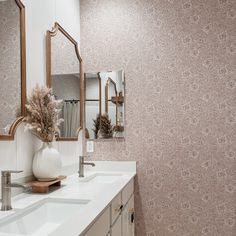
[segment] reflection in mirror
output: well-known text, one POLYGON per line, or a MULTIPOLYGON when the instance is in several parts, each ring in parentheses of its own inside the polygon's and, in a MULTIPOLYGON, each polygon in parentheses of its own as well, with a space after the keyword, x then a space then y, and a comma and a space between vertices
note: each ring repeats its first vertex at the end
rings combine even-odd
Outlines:
POLYGON ((106 83, 105 92, 105 111, 109 116, 110 120, 111 118, 111 122, 113 125, 117 125, 117 107, 118 109, 117 102, 113 99, 112 101, 112 97, 113 98, 117 97, 117 93, 116 82, 114 82, 109 76, 108 79, 106 83))
POLYGON ((91 97, 86 95, 86 100, 94 99, 93 94, 100 97, 98 102, 95 105, 95 100, 91 108, 91 103, 85 102, 86 116, 86 127, 88 131, 90 139, 117 138, 124 138, 124 110, 125 112, 124 103, 125 86, 124 71, 122 70, 118 71, 113 71, 94 73, 85 73, 85 82, 90 84, 90 86, 86 86, 85 93, 87 94, 91 94, 91 97), (93 85, 92 82, 92 77, 93 79, 93 85))
POLYGON ((47 46, 48 58, 50 55, 50 61, 49 65, 47 69, 47 82, 48 86, 52 88, 53 93, 58 100, 63 100, 63 105, 60 119, 61 118, 65 120, 60 127, 60 135, 59 140, 77 140, 78 130, 82 127, 81 102, 81 59, 79 55, 77 43, 57 22, 53 30, 54 31, 48 31, 47 36, 47 46))
POLYGON ((85 125, 87 132, 86 138, 93 139, 99 138, 98 137, 98 130, 97 132, 94 126, 94 123, 98 116, 99 118, 101 114, 101 81, 99 77, 98 78, 98 74, 86 73, 85 76, 85 117, 86 117, 85 121, 85 125))
POLYGON ((80 81, 79 74, 56 74, 52 75, 52 82, 53 94, 55 95, 56 99, 63 100, 63 105, 61 114, 61 118, 65 121, 61 124, 60 129, 60 137, 76 137, 77 135, 77 131, 80 126, 80 81))
POLYGON ((0 31, 0 53, 1 57, 0 64, 0 83, 1 81, 0 90, 0 140, 6 140, 13 139, 16 127, 22 120, 25 113, 25 102, 26 98, 25 77, 25 34, 24 19, 25 13, 23 4, 18 0, 5 0, 0 2, 0 20, 1 24, 0 31))

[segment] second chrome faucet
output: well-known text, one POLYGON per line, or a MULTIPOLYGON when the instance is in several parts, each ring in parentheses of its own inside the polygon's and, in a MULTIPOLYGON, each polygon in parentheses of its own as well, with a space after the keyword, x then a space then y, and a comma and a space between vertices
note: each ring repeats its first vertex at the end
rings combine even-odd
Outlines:
POLYGON ((87 162, 84 161, 84 158, 87 156, 80 156, 79 159, 79 177, 84 177, 84 166, 86 165, 90 165, 94 167, 95 165, 95 163, 87 162))

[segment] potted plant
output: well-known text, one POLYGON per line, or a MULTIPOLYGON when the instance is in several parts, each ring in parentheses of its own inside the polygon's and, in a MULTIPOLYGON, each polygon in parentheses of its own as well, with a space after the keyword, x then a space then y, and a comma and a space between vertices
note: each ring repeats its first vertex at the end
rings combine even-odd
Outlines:
POLYGON ((55 136, 59 133, 59 126, 63 120, 59 118, 60 109, 61 101, 55 99, 50 88, 42 86, 37 85, 33 90, 31 95, 28 100, 26 107, 27 115, 25 119, 26 123, 26 129, 30 131, 34 135, 40 139, 43 143, 40 149, 35 153, 33 161, 33 173, 36 178, 40 181, 49 181, 57 178, 60 174, 62 165, 60 155, 58 151, 52 146, 52 142, 55 140, 55 136))

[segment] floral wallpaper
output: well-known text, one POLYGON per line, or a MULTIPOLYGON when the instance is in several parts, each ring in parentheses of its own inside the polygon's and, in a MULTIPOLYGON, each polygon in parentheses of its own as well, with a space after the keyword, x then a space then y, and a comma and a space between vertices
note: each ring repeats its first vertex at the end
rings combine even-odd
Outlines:
POLYGON ((136 236, 198 236, 202 235, 219 236, 236 236, 236 26, 236 0, 132 0, 81 0, 81 48, 86 72, 118 69, 123 68, 126 74, 126 137, 124 141, 104 141, 96 142, 93 158, 97 160, 136 160, 138 173, 135 186, 136 236))
POLYGON ((21 73, 20 50, 20 23, 19 19, 20 15, 20 11, 19 8, 15 2, 15 0, 9 0, 7 1, 0 2, 0 25, 1 23, 0 32, 0 58, 1 56, 0 65, 0 84, 1 82, 0 91, 0 134, 8 133, 10 127, 20 113, 21 111, 21 73))

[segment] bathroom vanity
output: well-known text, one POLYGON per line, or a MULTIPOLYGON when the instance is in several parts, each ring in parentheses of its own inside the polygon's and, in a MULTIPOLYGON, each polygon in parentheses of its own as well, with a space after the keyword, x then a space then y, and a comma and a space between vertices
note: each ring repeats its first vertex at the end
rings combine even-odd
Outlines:
POLYGON ((101 161, 95 163, 96 167, 85 167, 85 178, 78 178, 78 174, 73 174, 67 177, 60 188, 47 194, 35 194, 25 193, 18 195, 12 199, 13 210, 6 212, 0 212, 0 235, 25 235, 40 236, 44 235, 57 236, 63 236, 67 235, 74 236, 134 236, 134 178, 136 174, 136 162, 125 162, 101 161))

